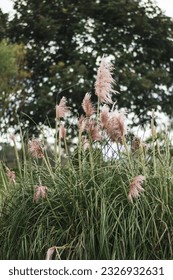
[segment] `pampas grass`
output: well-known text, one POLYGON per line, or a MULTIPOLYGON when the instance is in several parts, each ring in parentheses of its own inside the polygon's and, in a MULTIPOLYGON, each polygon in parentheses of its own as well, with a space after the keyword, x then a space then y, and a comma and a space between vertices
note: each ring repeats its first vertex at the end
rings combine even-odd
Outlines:
MULTIPOLYGON (((0 259, 33 259, 98 260, 103 259, 107 260, 118 259, 173 259, 173 224, 172 220, 173 212, 172 202, 173 198, 173 159, 171 153, 171 143, 167 133, 163 133, 161 144, 152 128, 151 141, 145 150, 141 140, 132 143, 128 141, 128 133, 126 129, 126 119, 124 114, 105 105, 101 108, 97 105, 97 115, 90 99, 90 94, 86 94, 82 104, 85 115, 78 118, 78 139, 77 148, 71 155, 67 146, 66 137, 68 130, 66 123, 66 115, 69 111, 66 98, 62 98, 55 111, 56 127, 54 150, 50 158, 47 154, 45 145, 38 140, 30 140, 30 146, 24 145, 21 132, 22 154, 23 162, 19 157, 16 143, 14 146, 17 162, 15 177, 13 171, 8 171, 5 164, 0 163, 0 245, 0 259)), ((108 67, 103 58, 97 76, 96 88, 99 102, 111 103, 112 80, 111 75, 113 68, 108 67), (104 93, 104 86, 108 87, 104 93)), ((154 122, 154 113, 152 119, 152 127, 154 122)), ((12 140, 15 144, 15 136, 12 140)))
POLYGON ((29 141, 29 151, 32 157, 35 158, 43 158, 44 156, 43 149, 41 144, 39 140, 35 139, 33 139, 29 141))
POLYGON ((129 201, 133 203, 133 198, 137 198, 140 194, 140 193, 144 191, 143 187, 142 189, 142 184, 145 179, 145 176, 139 175, 135 177, 134 177, 131 183, 130 184, 130 190, 128 196, 129 201))
POLYGON ((86 117, 90 117, 94 114, 95 110, 95 109, 91 101, 91 95, 88 93, 86 93, 83 100, 82 105, 83 108, 86 115, 86 117))
POLYGON ((125 117, 124 113, 120 112, 119 112, 115 110, 115 111, 109 113, 107 122, 105 126, 106 126, 106 131, 108 135, 113 142, 116 141, 118 143, 122 144, 126 133, 125 117))
POLYGON ((97 73, 97 75, 95 85, 95 93, 97 96, 99 101, 103 103, 110 104, 112 104, 113 103, 110 95, 111 91, 113 93, 117 92, 113 89, 113 85, 115 82, 112 76, 113 67, 112 63, 108 62, 106 58, 103 56, 100 63, 97 73))
POLYGON ((56 105, 56 118, 64 118, 66 114, 70 112, 70 107, 69 107, 66 105, 67 101, 65 97, 63 96, 60 101, 58 105, 56 105))

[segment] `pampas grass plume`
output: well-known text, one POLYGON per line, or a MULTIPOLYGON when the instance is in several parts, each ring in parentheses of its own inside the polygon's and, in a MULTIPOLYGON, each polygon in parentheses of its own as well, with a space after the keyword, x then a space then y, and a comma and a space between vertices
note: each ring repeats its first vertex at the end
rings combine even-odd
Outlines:
POLYGON ((6 169, 7 175, 9 179, 9 182, 15 184, 15 172, 10 170, 7 166, 6 169))
POLYGON ((126 133, 125 116, 124 112, 114 111, 109 113, 109 117, 107 121, 106 130, 107 133, 111 140, 121 144, 123 143, 123 139, 126 133))
POLYGON ((55 252, 56 248, 56 246, 52 246, 54 247, 50 247, 47 251, 46 256, 46 260, 52 260, 53 253, 55 252))
POLYGON ((90 117, 95 111, 95 109, 91 101, 91 95, 88 93, 86 93, 83 100, 82 105, 84 111, 86 115, 86 117, 90 117))
POLYGON ((77 124, 80 131, 83 132, 85 129, 86 131, 87 124, 86 119, 82 114, 78 120, 78 123, 77 124))
POLYGON ((29 141, 29 151, 32 157, 35 158, 43 158, 44 156, 43 149, 39 140, 35 139, 31 139, 33 140, 29 141))
POLYGON ((104 105, 101 111, 100 116, 100 120, 102 128, 106 128, 107 127, 107 123, 109 118, 109 107, 106 105, 104 105))
POLYGON ((102 137, 101 132, 99 127, 94 120, 90 120, 90 121, 88 125, 88 129, 90 136, 91 140, 94 141, 101 141, 102 139, 102 137))
POLYGON ((113 103, 110 95, 110 92, 114 93, 116 92, 112 87, 113 83, 115 83, 115 82, 112 76, 113 65, 110 63, 108 63, 105 57, 102 57, 100 65, 98 69, 97 74, 95 85, 95 93, 100 101, 101 102, 105 103, 109 104, 108 103, 112 104, 113 103))
POLYGON ((128 199, 132 204, 133 202, 133 198, 135 198, 139 197, 140 193, 144 191, 144 190, 141 185, 145 179, 145 176, 141 175, 137 175, 139 176, 134 177, 131 183, 130 184, 130 190, 128 195, 128 199))
POLYGON ((33 199, 34 202, 39 202, 37 201, 41 198, 45 198, 47 197, 47 193, 48 189, 47 186, 37 185, 39 186, 35 186, 34 198, 33 199))
POLYGON ((67 101, 66 98, 63 96, 60 101, 59 105, 56 105, 56 118, 64 118, 66 114, 67 113, 71 112, 70 111, 70 108, 66 106, 68 105, 66 105, 67 101))

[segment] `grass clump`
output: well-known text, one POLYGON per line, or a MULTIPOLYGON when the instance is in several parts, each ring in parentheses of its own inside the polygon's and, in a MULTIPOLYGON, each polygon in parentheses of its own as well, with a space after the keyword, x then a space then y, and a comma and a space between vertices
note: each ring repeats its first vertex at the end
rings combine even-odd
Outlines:
MULTIPOLYGON (((56 108, 56 124, 54 152, 54 163, 48 156, 43 144, 36 139, 30 140, 28 148, 22 144, 23 162, 19 159, 16 145, 14 145, 18 164, 18 170, 15 174, 1 162, 0 243, 0 259, 63 259, 70 260, 157 259, 173 259, 173 224, 172 220, 173 210, 173 162, 171 152, 171 145, 168 135, 163 135, 161 143, 154 129, 154 113, 152 119, 152 141, 148 146, 137 137, 130 143, 128 139, 125 124, 125 117, 123 113, 101 103, 111 103, 111 97, 105 87, 110 91, 111 87, 108 82, 112 83, 111 74, 112 69, 103 58, 98 71, 96 86, 96 91, 99 101, 99 105, 96 110, 91 102, 89 93, 85 96, 82 104, 85 114, 78 119, 78 146, 74 154, 69 153, 66 137, 67 131, 64 122, 65 116, 69 110, 64 97, 56 108)), ((12 138, 15 144, 15 137, 12 138)))

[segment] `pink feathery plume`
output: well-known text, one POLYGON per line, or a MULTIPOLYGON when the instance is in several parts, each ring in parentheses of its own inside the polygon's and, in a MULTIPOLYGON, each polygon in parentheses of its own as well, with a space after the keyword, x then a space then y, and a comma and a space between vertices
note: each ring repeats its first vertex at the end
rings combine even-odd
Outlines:
POLYGON ((82 136, 82 146, 85 152, 88 148, 89 150, 89 142, 87 138, 85 137, 87 136, 82 136))
POLYGON ((123 112, 114 111, 109 113, 109 117, 107 122, 106 131, 108 135, 109 137, 110 135, 111 140, 121 144, 123 143, 123 139, 126 133, 125 118, 125 116, 123 112))
POLYGON ((38 185, 39 186, 35 186, 34 198, 33 199, 34 202, 39 202, 37 201, 41 198, 45 198, 47 197, 47 193, 48 189, 46 186, 38 185))
POLYGON ((9 179, 9 182, 15 184, 15 172, 10 170, 8 167, 6 167, 7 175, 9 179))
POLYGON ((95 109, 91 101, 91 95, 88 93, 86 93, 82 103, 82 106, 86 115, 86 117, 90 117, 95 111, 95 109))
POLYGON ((112 77, 112 73, 113 67, 112 63, 107 62, 105 57, 102 57, 100 65, 98 69, 97 74, 95 85, 95 92, 98 97, 99 101, 105 103, 112 103, 112 100, 110 95, 111 91, 112 93, 116 93, 116 92, 112 87, 113 83, 115 83, 114 79, 112 77))
POLYGON ((52 260, 53 253, 55 252, 56 248, 56 246, 52 246, 54 247, 50 247, 47 251, 46 256, 46 260, 52 260))
POLYGON ((88 130, 92 141, 101 141, 102 139, 101 133, 99 127, 94 120, 91 120, 88 125, 87 131, 88 130))
POLYGON ((67 104, 67 101, 65 97, 63 96, 60 101, 59 105, 56 105, 56 118, 64 118, 67 112, 68 114, 70 111, 70 107, 67 107, 66 102, 67 104))
POLYGON ((85 131, 85 130, 87 126, 86 119, 82 114, 78 120, 78 124, 77 124, 79 129, 81 132, 85 131))
POLYGON ((43 149, 39 140, 35 139, 31 139, 33 140, 29 141, 29 151, 32 157, 35 158, 43 158, 44 156, 43 149))
POLYGON ((59 128, 59 139, 65 139, 66 137, 66 127, 65 129, 64 124, 61 124, 59 128))
POLYGON ((135 177, 134 177, 130 185, 130 190, 128 196, 128 200, 133 203, 133 198, 135 198, 139 197, 140 193, 144 191, 144 190, 141 185, 145 179, 145 176, 139 175, 135 177))
POLYGON ((106 105, 104 105, 101 111, 100 116, 100 120, 102 128, 106 128, 107 127, 107 123, 109 118, 109 107, 106 105))

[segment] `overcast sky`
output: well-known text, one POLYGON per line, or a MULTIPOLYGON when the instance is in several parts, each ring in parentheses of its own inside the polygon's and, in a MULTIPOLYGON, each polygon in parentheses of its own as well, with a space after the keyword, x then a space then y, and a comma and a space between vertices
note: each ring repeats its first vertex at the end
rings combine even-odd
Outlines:
MULTIPOLYGON (((153 0, 153 2, 156 2, 159 7, 164 11, 165 11, 166 15, 173 17, 173 0, 153 0)), ((11 12, 12 10, 13 4, 11 0, 0 0, 0 7, 3 11, 4 12, 11 12)))

